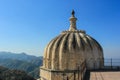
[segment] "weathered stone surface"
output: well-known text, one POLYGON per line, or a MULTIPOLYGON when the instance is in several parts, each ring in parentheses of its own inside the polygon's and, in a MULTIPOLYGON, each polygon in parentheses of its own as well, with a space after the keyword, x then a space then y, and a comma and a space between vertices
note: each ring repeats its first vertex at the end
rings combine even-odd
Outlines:
MULTIPOLYGON (((86 34, 87 33, 83 30, 77 30, 76 26, 76 22, 77 18, 76 19, 73 13, 72 16, 70 19, 70 29, 68 31, 64 31, 59 35, 50 41, 50 43, 46 46, 44 54, 43 65, 41 69, 40 76, 46 78, 48 80, 64 80, 61 78, 61 74, 56 72, 50 72, 53 71, 62 71, 69 70, 67 71, 74 70, 78 70, 78 66, 82 67, 81 66, 81 63, 85 62, 86 64, 87 69, 94 69, 94 68, 98 69, 103 67, 104 65, 104 61, 103 52, 102 48, 98 42, 90 36, 86 34)), ((67 73, 67 75, 71 75, 71 73, 67 73)))
POLYGON ((78 32, 79 33, 69 32, 68 33, 62 34, 57 37, 50 42, 47 46, 44 54, 44 60, 43 67, 50 69, 64 70, 65 69, 75 69, 77 64, 79 64, 83 61, 86 60, 87 66, 87 67, 91 69, 92 67, 93 69, 95 65, 96 68, 99 68, 103 66, 103 52, 101 47, 98 42, 97 42, 92 38, 86 34, 78 32))

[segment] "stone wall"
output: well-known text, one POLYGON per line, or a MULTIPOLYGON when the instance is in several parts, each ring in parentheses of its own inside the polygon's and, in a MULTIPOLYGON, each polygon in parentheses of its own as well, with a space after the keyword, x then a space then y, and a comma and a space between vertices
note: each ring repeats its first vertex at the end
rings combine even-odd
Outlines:
POLYGON ((67 80, 67 78, 70 80, 79 80, 77 79, 81 80, 83 78, 86 71, 86 69, 82 70, 84 69, 80 70, 66 70, 62 71, 54 70, 50 70, 42 68, 40 70, 41 72, 40 77, 41 75, 41 80, 67 80))

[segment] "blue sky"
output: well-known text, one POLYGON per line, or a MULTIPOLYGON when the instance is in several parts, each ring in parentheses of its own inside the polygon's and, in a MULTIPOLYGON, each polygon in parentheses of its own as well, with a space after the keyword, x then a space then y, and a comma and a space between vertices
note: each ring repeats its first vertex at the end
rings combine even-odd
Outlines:
POLYGON ((51 39, 58 35, 64 30, 68 30, 69 26, 69 18, 71 15, 71 10, 74 9, 76 13, 75 14, 78 20, 77 21, 77 28, 80 29, 84 30, 91 36, 97 40, 102 46, 104 50, 105 57, 107 57, 120 58, 120 7, 120 1, 118 0, 0 0, 0 51, 7 51, 14 52, 18 53, 25 52, 32 55, 42 56, 45 47, 51 39))

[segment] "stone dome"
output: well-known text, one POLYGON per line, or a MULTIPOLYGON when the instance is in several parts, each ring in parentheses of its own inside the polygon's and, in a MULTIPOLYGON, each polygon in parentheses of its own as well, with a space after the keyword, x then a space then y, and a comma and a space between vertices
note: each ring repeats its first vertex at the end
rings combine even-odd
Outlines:
POLYGON ((44 53, 43 63, 43 67, 48 69, 55 70, 76 70, 78 65, 79 67, 81 62, 82 63, 84 60, 86 63, 86 65, 87 69, 102 68, 104 64, 103 59, 103 52, 102 48, 98 42, 93 38, 87 34, 86 33, 84 30, 77 30, 76 26, 76 22, 77 18, 75 18, 74 14, 74 10, 72 13, 72 16, 70 18, 70 29, 68 31, 64 31, 59 35, 50 41, 48 45, 46 47, 44 53))

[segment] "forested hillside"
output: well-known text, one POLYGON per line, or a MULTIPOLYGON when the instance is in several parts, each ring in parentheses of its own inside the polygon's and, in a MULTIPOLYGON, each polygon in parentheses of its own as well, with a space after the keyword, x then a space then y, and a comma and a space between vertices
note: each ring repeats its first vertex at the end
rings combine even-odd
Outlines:
POLYGON ((42 64, 42 57, 39 57, 28 55, 24 53, 18 54, 7 52, 0 52, 0 66, 2 66, 6 67, 10 69, 15 69, 24 71, 33 77, 37 79, 38 77, 39 79, 39 68, 42 64))
POLYGON ((28 75, 27 74, 26 72, 18 70, 11 70, 7 68, 0 66, 0 80, 36 80, 34 78, 28 75))

